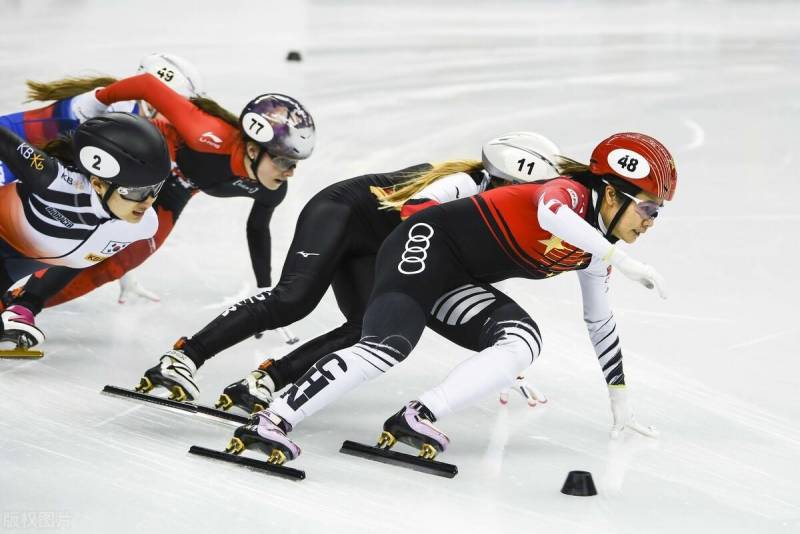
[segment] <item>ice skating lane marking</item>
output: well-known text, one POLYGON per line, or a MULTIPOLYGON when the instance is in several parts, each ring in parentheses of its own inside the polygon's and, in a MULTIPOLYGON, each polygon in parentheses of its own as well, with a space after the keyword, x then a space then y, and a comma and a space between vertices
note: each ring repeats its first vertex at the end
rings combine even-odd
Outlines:
POLYGON ((93 428, 98 428, 121 417, 125 416, 144 407, 143 405, 136 405, 128 408, 120 412, 93 425, 93 428))
POLYGON ((707 317, 681 314, 677 314, 658 312, 628 308, 616 307, 615 312, 619 315, 632 314, 651 317, 671 319, 679 319, 691 321, 698 321, 731 324, 736 323, 736 321, 732 319, 727 319, 716 317, 707 317))
POLYGON ((683 123, 691 130, 692 136, 692 141, 683 148, 688 151, 695 150, 705 144, 705 131, 698 123, 690 119, 684 119, 683 123))
POLYGON ((50 449, 29 441, 14 439, 10 439, 10 441, 19 443, 27 449, 36 449, 52 455, 60 457, 82 464, 89 466, 92 468, 96 467, 94 463, 74 456, 68 455, 56 450, 50 449))
POLYGON ((789 333, 793 333, 795 331, 792 329, 786 329, 784 330, 756 338, 750 340, 745 342, 730 346, 725 349, 726 351, 731 350, 735 350, 748 347, 767 341, 777 338, 781 337, 789 333))
POLYGON ((763 214, 741 215, 711 215, 689 216, 669 216, 670 223, 677 222, 691 223, 692 224, 699 222, 719 222, 728 223, 732 221, 755 222, 795 221, 800 221, 800 214, 790 213, 780 213, 776 214, 763 214))

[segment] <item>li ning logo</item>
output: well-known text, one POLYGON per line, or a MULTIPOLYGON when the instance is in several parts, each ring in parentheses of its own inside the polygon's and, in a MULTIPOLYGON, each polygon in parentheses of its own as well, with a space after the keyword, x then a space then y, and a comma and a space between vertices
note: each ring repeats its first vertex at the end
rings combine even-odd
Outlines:
POLYGON ((425 270, 426 266, 425 261, 427 258, 427 251, 430 246, 430 240, 434 233, 433 227, 425 223, 415 223, 408 232, 408 239, 397 268, 400 273, 407 275, 417 274, 425 270))

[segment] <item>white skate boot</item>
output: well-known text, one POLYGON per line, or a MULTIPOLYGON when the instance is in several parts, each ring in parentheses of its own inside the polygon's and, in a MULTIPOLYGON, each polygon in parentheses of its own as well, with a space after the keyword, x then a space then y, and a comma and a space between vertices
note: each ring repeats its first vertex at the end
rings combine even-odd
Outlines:
POLYGON ((181 350, 185 342, 185 338, 181 338, 175 345, 173 349, 167 351, 161 356, 158 364, 146 371, 139 384, 135 389, 140 392, 146 393, 158 386, 163 387, 171 391, 170 399, 180 401, 191 401, 199 397, 199 391, 194 376, 197 370, 193 361, 181 350))

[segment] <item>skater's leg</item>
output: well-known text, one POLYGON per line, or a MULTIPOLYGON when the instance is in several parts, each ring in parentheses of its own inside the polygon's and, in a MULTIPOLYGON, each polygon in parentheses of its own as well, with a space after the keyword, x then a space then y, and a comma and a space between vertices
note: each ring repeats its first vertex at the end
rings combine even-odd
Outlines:
POLYGON ((290 386, 273 404, 270 411, 291 426, 326 406, 365 381, 377 377, 405 359, 416 344, 424 329, 428 310, 436 299, 463 276, 445 238, 437 232, 435 222, 420 223, 413 217, 395 230, 385 241, 378 255, 375 272, 376 279, 375 288, 364 318, 361 341, 355 345, 323 357, 299 380, 290 386), (425 242, 425 255, 422 261, 409 261, 409 246, 418 251, 425 242))
MULTIPOLYGON (((323 197, 317 203, 313 200, 306 205, 298 221, 297 228, 279 283, 273 290, 264 292, 231 306, 190 339, 182 338, 159 358, 159 363, 146 371, 140 383, 141 390, 146 391, 157 385, 173 390, 180 389, 175 397, 193 399, 199 394, 193 375, 203 363, 218 353, 264 330, 286 326, 310 313, 322 297, 330 284, 342 255, 346 253, 351 228, 349 223, 350 207, 323 197), (177 365, 179 372, 173 370, 177 365)), ((230 400, 220 399, 221 407, 231 407, 230 400)))
POLYGON ((483 290, 483 295, 491 295, 494 300, 484 300, 485 307, 463 322, 453 321, 447 323, 446 315, 441 314, 433 316, 430 326, 438 332, 461 345, 479 352, 453 369, 443 382, 422 394, 418 399, 438 418, 468 406, 485 395, 498 392, 512 383, 519 374, 532 364, 541 352, 542 340, 538 327, 525 311, 501 292, 489 285, 476 286, 483 290))
POLYGON ((338 305, 347 320, 343 325, 310 341, 273 363, 267 370, 273 380, 276 391, 300 378, 312 365, 325 355, 353 345, 360 339, 363 317, 373 285, 375 256, 364 256, 342 260, 341 266, 335 275, 331 286, 338 305))
POLYGON ((347 255, 351 229, 349 207, 324 198, 310 201, 301 213, 279 282, 272 290, 248 298, 230 307, 188 340, 183 350, 199 366, 218 353, 260 332, 286 326, 304 317, 315 308, 331 283, 338 268, 342 257, 347 255))

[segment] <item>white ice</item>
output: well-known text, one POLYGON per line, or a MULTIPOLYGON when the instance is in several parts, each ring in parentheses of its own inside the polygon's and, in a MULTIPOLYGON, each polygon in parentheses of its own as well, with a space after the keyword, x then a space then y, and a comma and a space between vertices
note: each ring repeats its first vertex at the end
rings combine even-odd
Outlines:
MULTIPOLYGON (((48 335, 41 361, 0 361, 0 531, 51 527, 78 532, 400 532, 672 533, 677 532, 773 533, 800 532, 800 416, 796 309, 800 298, 796 273, 800 227, 797 144, 800 113, 800 11, 796 2, 700 1, 511 2, 451 1, 129 2, 0 0, 0 114, 20 110, 26 79, 46 80, 92 71, 124 76, 133 72, 141 56, 156 51, 180 54, 198 64, 211 95, 235 111, 256 94, 271 91, 295 94, 312 110, 319 128, 318 151, 300 167, 272 224, 276 277, 301 207, 321 187, 339 179, 431 160, 478 157, 481 141, 510 130, 537 130, 556 140, 568 154, 586 162, 593 144, 614 131, 639 130, 656 136, 673 150, 680 176, 679 190, 655 227, 629 253, 658 267, 670 285, 668 301, 617 275, 612 290, 625 353, 626 375, 640 421, 660 427, 659 441, 632 434, 612 443, 607 392, 582 322, 578 286, 573 274, 546 281, 509 281, 502 285, 539 321, 546 351, 528 375, 549 397, 549 404, 531 409, 517 399, 505 408, 493 397, 440 422, 453 444, 443 459, 459 465, 459 476, 447 480, 338 454, 342 440, 372 441, 385 417, 445 376, 467 353, 429 333, 406 363, 303 423, 293 434, 305 452, 296 462, 309 476, 299 484, 187 455, 191 443, 221 449, 234 428, 98 394, 105 383, 130 387, 178 336, 194 333, 230 302, 254 289, 243 229, 250 201, 194 197, 166 245, 137 271, 142 284, 162 294, 163 302, 116 304, 117 284, 109 284, 80 300, 44 312, 38 321, 48 335), (568 497, 558 492, 568 470, 591 470, 600 494, 591 498, 568 497), (305 54, 300 64, 283 61, 293 48, 305 54)), ((201 371, 202 402, 212 403, 222 388, 265 358, 289 352, 276 333, 248 341, 212 359, 201 371)), ((330 294, 312 315, 291 327, 304 341, 339 324, 341 317, 330 294)))

